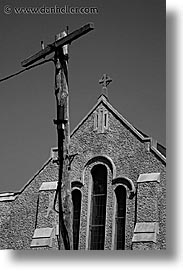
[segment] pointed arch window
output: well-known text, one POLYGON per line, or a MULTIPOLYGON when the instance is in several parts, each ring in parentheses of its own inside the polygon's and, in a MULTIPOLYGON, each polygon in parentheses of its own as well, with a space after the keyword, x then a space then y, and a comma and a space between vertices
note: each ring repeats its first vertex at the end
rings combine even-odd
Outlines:
POLYGON ((81 203, 81 191, 77 189, 74 189, 72 192, 73 210, 73 248, 74 250, 78 250, 79 238, 80 225, 80 221, 81 203))
POLYGON ((95 165, 91 171, 93 182, 92 203, 92 208, 90 224, 90 249, 93 250, 102 250, 104 249, 105 237, 105 231, 106 209, 107 187, 107 170, 106 166, 100 164, 96 165, 95 165))
POLYGON ((115 191, 117 203, 116 214, 116 249, 119 250, 124 250, 125 248, 125 228, 126 210, 126 188, 122 185, 118 185, 120 186, 116 187, 115 191))

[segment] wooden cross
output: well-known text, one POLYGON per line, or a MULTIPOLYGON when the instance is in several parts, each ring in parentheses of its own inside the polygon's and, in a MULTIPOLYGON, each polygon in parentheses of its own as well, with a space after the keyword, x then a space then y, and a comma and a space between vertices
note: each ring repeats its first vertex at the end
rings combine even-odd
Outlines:
POLYGON ((107 98, 108 98, 108 92, 107 87, 112 81, 112 79, 106 74, 105 73, 99 81, 99 84, 103 85, 102 86, 102 91, 107 98))
POLYGON ((59 167, 58 172, 58 184, 56 193, 58 197, 59 217, 59 223, 58 246, 59 250, 62 248, 61 239, 63 240, 64 246, 66 250, 71 250, 70 242, 72 239, 72 223, 71 219, 72 215, 71 212, 72 208, 71 195, 69 173, 68 169, 70 164, 66 156, 69 155, 69 143, 70 137, 68 100, 69 96, 68 91, 68 69, 67 63, 68 59, 67 46, 73 41, 94 29, 93 23, 89 23, 78 29, 74 31, 69 34, 64 32, 56 37, 56 41, 51 44, 44 47, 43 41, 41 44, 42 48, 40 51, 21 62, 21 66, 25 67, 29 66, 41 59, 54 52, 55 76, 55 92, 57 108, 57 119, 53 121, 57 125, 58 141, 58 163, 59 167))
POLYGON ((90 31, 94 29, 94 27, 93 23, 88 23, 82 27, 72 32, 66 36, 56 41, 51 44, 46 46, 45 49, 43 46, 42 50, 22 61, 21 64, 23 67, 27 67, 27 66, 31 65, 37 61, 56 51, 59 48, 72 43, 72 42, 90 31))

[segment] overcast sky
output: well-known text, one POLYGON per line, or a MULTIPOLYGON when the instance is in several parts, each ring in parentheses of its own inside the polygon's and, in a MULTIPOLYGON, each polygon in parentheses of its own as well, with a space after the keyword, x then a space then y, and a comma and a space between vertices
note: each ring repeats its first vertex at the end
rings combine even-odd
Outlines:
MULTIPOLYGON (((70 32, 89 22, 93 22, 96 29, 71 44, 70 49, 69 70, 70 100, 70 108, 71 130, 75 127, 94 105, 101 91, 98 81, 105 72, 114 80, 109 87, 109 101, 132 125, 158 140, 161 144, 165 145, 165 107, 166 103, 165 78, 165 0, 152 0, 74 1, 30 1, 0 0, 0 78, 15 72, 21 69, 21 61, 40 50, 40 41, 44 40, 45 44, 53 43, 55 35, 61 31, 68 25, 70 32), (99 14, 87 15, 73 15, 53 14, 41 15, 15 14, 13 8, 25 6, 26 7, 57 6, 62 7, 66 5, 76 7, 97 7, 99 14), (8 4, 12 9, 12 14, 4 14, 4 8, 8 4)), ((56 130, 52 120, 55 118, 54 67, 51 62, 11 79, 0 83, 0 192, 9 191, 19 191, 33 175, 37 172, 50 156, 50 148, 56 146, 56 130)))

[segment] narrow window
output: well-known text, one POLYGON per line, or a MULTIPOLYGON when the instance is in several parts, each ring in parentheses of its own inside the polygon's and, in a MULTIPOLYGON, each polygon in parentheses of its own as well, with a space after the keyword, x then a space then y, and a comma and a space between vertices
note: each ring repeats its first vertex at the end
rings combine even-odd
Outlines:
POLYGON ((98 132, 102 133, 103 131, 103 109, 100 109, 98 113, 99 126, 98 124, 99 128, 98 126, 98 132))
POLYGON ((104 130, 107 130, 108 128, 108 113, 105 109, 104 116, 104 130))
POLYGON ((94 131, 96 131, 98 129, 99 125, 99 120, 98 122, 99 119, 97 110, 94 114, 94 131))
POLYGON ((74 250, 78 250, 79 239, 80 221, 81 203, 81 192, 77 189, 76 189, 72 191, 73 210, 73 248, 74 250))
POLYGON ((98 130, 98 113, 96 113, 96 127, 98 130))
POLYGON ((104 113, 104 127, 107 127, 107 113, 104 113))
POLYGON ((104 133, 108 128, 108 114, 107 110, 106 110, 102 107, 100 108, 94 112, 94 131, 97 131, 97 133, 104 133))
POLYGON ((115 190, 117 202, 116 217, 116 249, 119 250, 124 250, 125 248, 125 227, 126 209, 126 189, 125 187, 120 185, 115 190))
POLYGON ((103 165, 99 164, 99 165, 94 166, 91 172, 93 180, 93 184, 92 203, 91 223, 90 228, 91 232, 90 239, 90 249, 93 250, 102 250, 104 249, 105 237, 105 228, 106 212, 106 208, 107 186, 107 168, 103 165))

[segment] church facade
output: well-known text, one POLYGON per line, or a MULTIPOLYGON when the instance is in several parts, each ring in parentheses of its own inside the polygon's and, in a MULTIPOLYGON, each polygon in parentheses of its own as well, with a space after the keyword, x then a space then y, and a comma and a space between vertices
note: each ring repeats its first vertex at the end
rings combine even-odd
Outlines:
MULTIPOLYGON (((70 138, 70 155, 73 156, 69 163, 72 205, 72 230, 71 235, 74 250, 154 250, 166 249, 166 165, 165 148, 153 139, 144 134, 129 123, 109 102, 105 95, 101 95, 96 104, 72 132, 70 138)), ((20 192, 0 194, 0 249, 43 249, 58 250, 58 219, 57 202, 55 202, 58 176, 57 148, 53 148, 49 159, 20 192)))

